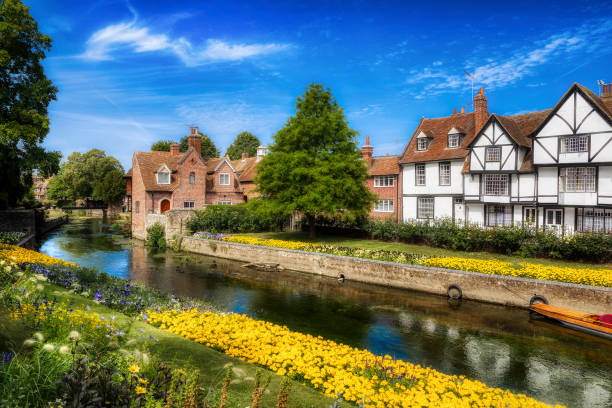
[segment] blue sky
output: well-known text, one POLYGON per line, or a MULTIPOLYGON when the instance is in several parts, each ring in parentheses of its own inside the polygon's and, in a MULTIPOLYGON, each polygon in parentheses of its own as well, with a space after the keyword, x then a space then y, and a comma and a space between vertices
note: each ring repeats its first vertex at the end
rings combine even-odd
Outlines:
POLYGON ((454 107, 470 109, 471 85, 463 70, 475 74, 475 88, 484 87, 491 113, 508 114, 551 108, 574 81, 596 90, 596 80, 612 81, 612 21, 609 2, 462 2, 410 4, 406 2, 292 1, 273 2, 195 1, 25 1, 43 32, 52 36, 54 45, 45 62, 46 72, 59 89, 58 100, 50 105, 51 130, 44 144, 65 154, 97 147, 118 158, 129 169, 133 151, 146 151, 156 139, 178 139, 187 134, 189 125, 198 125, 224 153, 236 134, 244 130, 253 132, 267 145, 292 113, 296 96, 312 81, 328 86, 344 109, 352 128, 359 130, 361 143, 369 133, 376 155, 400 153, 422 116, 434 117, 450 115, 454 107))

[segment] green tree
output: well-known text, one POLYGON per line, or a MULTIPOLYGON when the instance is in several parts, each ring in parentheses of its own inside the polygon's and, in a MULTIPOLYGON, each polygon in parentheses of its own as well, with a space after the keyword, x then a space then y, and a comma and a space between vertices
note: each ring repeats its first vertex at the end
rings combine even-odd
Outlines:
POLYGON ((162 140, 156 142, 151 146, 151 150, 154 151, 162 151, 169 152, 170 150, 170 145, 176 142, 174 142, 170 140, 162 140))
POLYGON ((124 170, 119 161, 111 156, 106 156, 103 150, 93 149, 83 154, 76 152, 72 153, 62 165, 57 178, 58 194, 64 196, 58 198, 84 199, 89 198, 109 204, 119 201, 125 194, 125 182, 123 178, 124 170))
MULTIPOLYGON (((212 141, 208 136, 198 132, 201 137, 201 153, 203 157, 208 158, 215 158, 219 157, 220 152, 212 141)), ((180 141, 180 151, 183 152, 187 151, 188 147, 188 136, 184 136, 180 141)))
POLYGON ((226 154, 232 160, 237 160, 241 158, 243 153, 248 153, 250 157, 256 157, 257 149, 261 144, 260 140, 256 136, 249 132, 245 131, 238 134, 231 145, 228 148, 226 154))
POLYGON ((49 183, 47 193, 47 197, 52 200, 63 200, 69 198, 71 194, 68 187, 65 183, 63 177, 58 176, 51 179, 49 183))
POLYGON ((32 187, 32 172, 40 167, 41 173, 46 173, 58 165, 58 152, 45 152, 40 146, 49 130, 48 105, 56 96, 57 90, 44 74, 42 62, 51 46, 51 38, 39 32, 37 23, 29 13, 29 9, 20 0, 0 0, 0 175, 3 182, 0 185, 0 208, 16 205, 32 187))
POLYGON ((284 127, 276 133, 268 154, 259 164, 256 181, 259 190, 271 206, 281 210, 285 213, 300 213, 307 219, 311 237, 315 236, 315 220, 318 215, 333 217, 340 215, 346 220, 367 215, 375 198, 366 187, 367 170, 361 158, 356 139, 357 132, 349 128, 342 109, 332 95, 329 88, 325 89, 321 84, 311 84, 307 89, 305 94, 298 97, 295 106, 295 115, 289 118, 284 127))

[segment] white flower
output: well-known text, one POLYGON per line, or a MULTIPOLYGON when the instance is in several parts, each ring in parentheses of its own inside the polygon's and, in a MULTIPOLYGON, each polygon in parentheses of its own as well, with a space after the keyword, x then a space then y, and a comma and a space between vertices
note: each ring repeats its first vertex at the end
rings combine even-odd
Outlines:
POLYGON ((33 347, 36 343, 36 340, 32 339, 28 339, 24 341, 23 346, 27 348, 33 347))
POLYGON ((36 290, 40 291, 44 290, 44 286, 40 284, 37 284, 36 286, 36 290))
POLYGON ((75 341, 80 340, 81 336, 81 335, 78 331, 74 331, 74 330, 70 332, 68 338, 70 339, 68 340, 75 341))
POLYGON ((4 268, 5 272, 9 273, 11 271, 11 267, 9 266, 5 266, 4 268))
POLYGON ((70 347, 64 345, 60 347, 59 348, 59 352, 62 354, 68 354, 70 351, 70 347))
POLYGON ((44 340, 44 336, 41 332, 37 332, 33 334, 34 339, 40 342, 43 342, 44 340))
POLYGON ((56 348, 54 344, 50 343, 46 343, 48 344, 43 345, 42 350, 49 352, 51 352, 55 351, 56 348))
POLYGON ((36 278, 40 281, 45 281, 48 279, 43 275, 36 275, 36 278))

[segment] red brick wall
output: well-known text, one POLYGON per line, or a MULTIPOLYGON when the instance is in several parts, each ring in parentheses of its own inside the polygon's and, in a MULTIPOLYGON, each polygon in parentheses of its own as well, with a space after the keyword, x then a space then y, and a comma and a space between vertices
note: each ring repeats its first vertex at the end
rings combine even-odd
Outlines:
POLYGON ((203 208, 206 202, 206 168, 204 162, 197 157, 196 152, 192 152, 183 162, 179 167, 176 174, 179 184, 173 193, 171 207, 174 208, 184 208, 184 201, 194 201, 196 208, 203 208), (189 177, 191 172, 195 172, 195 184, 189 184, 189 177))
POLYGON ((133 167, 132 176, 132 235, 138 237, 143 237, 145 229, 146 208, 146 194, 141 175, 140 169, 136 163, 136 162, 133 158, 132 169, 133 167))
POLYGON ((374 176, 370 177, 366 180, 366 185, 373 194, 377 195, 379 199, 392 199, 394 206, 394 212, 376 212, 373 207, 370 214, 371 218, 383 219, 387 218, 397 220, 398 218, 398 214, 401 214, 400 208, 401 206, 401 199, 398 195, 398 186, 400 182, 398 174, 395 178, 393 187, 374 187, 374 176))
POLYGON ((216 204, 220 201, 230 201, 234 204, 244 203, 243 193, 236 188, 240 185, 235 178, 235 175, 231 167, 225 161, 213 175, 213 188, 214 192, 207 193, 206 198, 206 204, 216 204), (219 182, 221 173, 229 174, 229 185, 220 185, 219 182))

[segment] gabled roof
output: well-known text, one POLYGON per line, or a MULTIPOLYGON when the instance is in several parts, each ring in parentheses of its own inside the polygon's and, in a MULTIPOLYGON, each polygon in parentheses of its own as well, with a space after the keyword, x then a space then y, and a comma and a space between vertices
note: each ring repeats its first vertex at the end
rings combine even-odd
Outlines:
POLYGON ((469 154, 467 147, 474 135, 475 128, 474 112, 468 113, 460 113, 445 117, 429 119, 423 118, 415 130, 400 159, 399 163, 406 163, 442 160, 460 159, 465 157, 469 154), (456 148, 448 148, 448 132, 452 127, 464 129, 465 135, 460 147, 456 148), (426 151, 418 151, 416 148, 416 137, 422 132, 431 136, 432 139, 426 151))
POLYGON ((146 191, 172 191, 178 186, 178 180, 175 173, 177 169, 179 160, 181 159, 183 155, 173 155, 169 152, 155 151, 150 151, 148 152, 135 152, 135 161, 139 168, 144 185, 146 191), (157 185, 156 172, 165 164, 171 172, 171 183, 168 185, 157 185))
MULTIPOLYGON (((368 173, 370 176, 385 175, 398 175, 400 171, 399 164, 400 156, 384 156, 382 157, 372 157, 370 164, 368 167, 368 173)), ((368 165, 368 162, 365 163, 368 165)))
POLYGON ((218 163, 214 169, 213 171, 216 172, 221 166, 224 162, 227 163, 234 173, 235 172, 237 171, 235 169, 228 157, 223 157, 218 163))
MULTIPOLYGON (((511 139, 520 146, 530 148, 531 146, 531 141, 529 140, 529 136, 533 131, 551 111, 549 108, 548 110, 538 111, 519 115, 505 116, 493 114, 489 117, 487 124, 494 120, 499 123, 511 139)), ((474 143, 480 133, 470 142, 470 146, 474 143)), ((486 125, 481 129, 484 130, 487 125, 486 125)))

